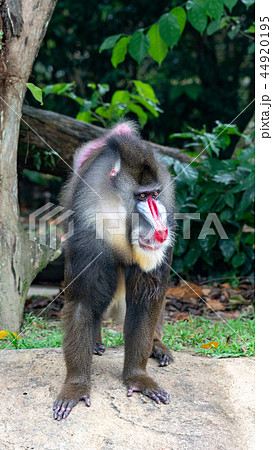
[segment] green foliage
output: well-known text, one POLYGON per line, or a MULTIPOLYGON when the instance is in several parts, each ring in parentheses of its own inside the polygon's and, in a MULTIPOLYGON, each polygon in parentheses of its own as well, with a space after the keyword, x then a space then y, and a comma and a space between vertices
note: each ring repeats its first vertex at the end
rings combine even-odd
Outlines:
POLYGON ((133 86, 132 91, 124 90, 119 90, 115 91, 111 98, 110 102, 104 101, 104 96, 109 92, 110 88, 108 84, 101 84, 89 83, 88 87, 92 89, 93 93, 89 99, 84 99, 76 95, 74 91, 75 87, 75 83, 60 83, 53 85, 46 86, 43 90, 45 97, 51 94, 63 96, 75 101, 79 106, 79 111, 76 116, 77 119, 90 123, 100 121, 105 127, 110 125, 128 114, 133 113, 137 118, 141 126, 145 125, 149 117, 149 112, 156 118, 162 110, 158 107, 159 101, 156 96, 152 87, 148 84, 137 80, 132 80, 133 86))
MULTIPOLYGON (((225 357, 246 356, 250 356, 254 355, 255 341, 254 342, 255 324, 254 319, 247 319, 242 316, 237 320, 228 320, 224 322, 216 322, 200 317, 191 317, 189 321, 181 321, 174 324, 166 324, 163 330, 163 341, 170 349, 178 351, 187 348, 193 348, 196 352, 218 358, 225 357), (216 341, 220 343, 217 349, 203 349, 199 347, 204 344, 210 341, 216 341)), ((26 315, 20 335, 20 339, 15 338, 12 332, 4 340, 0 339, 0 349, 23 349, 40 348, 61 347, 64 333, 60 321, 47 321, 30 313, 26 315)), ((102 328, 102 343, 107 347, 111 347, 124 344, 123 333, 110 329, 102 328)))
POLYGON ((116 35, 108 37, 102 44, 100 48, 100 52, 113 48, 111 62, 115 68, 122 62, 123 62, 127 53, 127 46, 129 41, 128 49, 130 56, 140 64, 148 54, 160 65, 165 58, 168 52, 168 48, 172 49, 178 42, 186 24, 186 12, 181 6, 173 8, 169 13, 164 14, 159 18, 158 22, 152 25, 147 30, 141 29, 137 30, 133 35, 127 37, 127 42, 125 43, 124 38, 121 38, 122 35, 116 35), (122 52, 122 57, 118 58, 116 55, 122 52))
POLYGON ((130 40, 130 37, 122 37, 115 46, 112 53, 111 62, 114 68, 117 68, 118 65, 124 61, 126 56, 128 44, 130 40))
POLYGON ((189 321, 180 321, 175 324, 166 324, 163 330, 163 342, 170 348, 177 351, 187 348, 193 348, 197 353, 201 353, 216 358, 244 356, 253 356, 255 353, 255 320, 244 318, 243 314, 239 319, 216 322, 200 317, 191 317, 189 321), (200 348, 202 344, 206 344, 211 341, 218 342, 219 346, 217 348, 207 349, 200 348))
POLYGON ((0 51, 2 48, 2 39, 4 35, 4 33, 1 29, 0 32, 0 51))
POLYGON ((168 52, 168 47, 161 37, 159 31, 159 25, 156 23, 150 27, 149 32, 148 30, 148 35, 150 43, 149 55, 160 65, 165 58, 168 52))
POLYGON ((205 30, 207 25, 207 21, 208 21, 206 10, 203 3, 195 0, 190 0, 186 3, 186 7, 188 12, 188 19, 191 25, 198 31, 199 31, 202 35, 205 30))
POLYGON ((211 133, 207 132, 206 127, 200 130, 195 129, 188 126, 189 132, 179 133, 175 133, 170 136, 172 138, 181 138, 190 139, 193 140, 184 147, 186 148, 199 146, 200 142, 204 148, 202 151, 206 150, 206 153, 211 156, 214 152, 218 157, 221 150, 225 150, 230 144, 231 140, 230 136, 233 135, 242 136, 236 125, 224 124, 219 121, 216 121, 217 126, 213 128, 211 133))
POLYGON ((175 257, 173 266, 176 271, 190 274, 198 272, 204 275, 215 273, 227 276, 248 275, 253 273, 254 253, 254 149, 252 145, 240 151, 234 159, 219 159, 221 153, 230 142, 230 135, 238 134, 237 128, 233 125, 228 125, 217 122, 217 125, 210 134, 204 129, 200 131, 191 129, 190 132, 177 134, 173 136, 192 140, 185 147, 199 144, 199 150, 206 155, 205 159, 197 155, 195 160, 190 165, 167 158, 167 162, 171 163, 171 171, 175 177, 177 196, 177 212, 190 213, 200 213, 200 220, 191 220, 191 238, 187 239, 184 234, 184 220, 178 220, 178 234, 174 253, 175 257), (205 221, 210 213, 215 213, 227 235, 228 239, 221 239, 214 220, 210 227, 213 234, 204 235, 201 231, 205 221))
POLYGON ((43 93, 42 89, 37 86, 36 86, 32 83, 26 83, 26 86, 30 91, 35 99, 42 105, 43 103, 43 93))
MULTIPOLYGON (((203 36, 189 23, 185 1, 183 6, 178 1, 158 3, 141 0, 129 3, 124 0, 118 0, 111 4, 106 0, 99 2, 90 0, 88 9, 82 1, 76 3, 71 0, 60 0, 57 4, 33 70, 31 81, 40 87, 76 81, 75 94, 84 99, 88 99, 90 95, 87 85, 91 79, 97 84, 109 84, 110 90, 104 97, 104 101, 110 103, 112 94, 117 90, 131 90, 131 79, 138 79, 152 85, 160 102, 164 107, 165 114, 160 114, 157 120, 149 120, 145 127, 145 138, 166 145, 169 134, 184 127, 188 124, 199 130, 204 122, 210 130, 218 117, 223 122, 231 122, 254 97, 254 67, 253 6, 247 10, 245 5, 239 0, 231 10, 226 5, 232 5, 231 0, 225 0, 224 13, 219 21, 207 16, 208 24, 203 36), (159 19, 164 13, 173 14, 177 18, 182 36, 171 52, 159 33, 159 19), (142 64, 138 65, 128 52, 128 42, 137 29, 141 29, 150 38, 150 50, 142 64), (113 46, 99 53, 99 46, 109 36, 117 36, 115 44, 120 41, 120 48, 110 64, 113 46), (233 31, 233 43, 226 33, 233 31), (154 42, 151 46, 151 34, 154 42)), ((49 95, 44 99, 45 109, 72 116, 75 112, 75 103, 68 98, 59 99, 56 95, 49 95)), ((236 122, 240 130, 244 129, 252 114, 254 104, 236 122)), ((28 91, 26 101, 36 107, 37 103, 28 91)), ((89 113, 83 113, 87 117, 91 118, 89 113)), ((234 139, 229 151, 235 143, 234 139)))
POLYGON ((171 48, 175 45, 176 45, 180 37, 181 31, 180 32, 181 29, 178 20, 176 16, 170 13, 166 13, 160 17, 158 24, 159 26, 159 33, 165 43, 171 48))
POLYGON ((31 313, 26 315, 23 324, 22 328, 22 332, 19 339, 11 337, 5 340, 0 340, 0 349, 7 348, 25 349, 36 348, 40 348, 61 347, 62 343, 63 335, 63 329, 59 326, 60 322, 55 322, 54 324, 47 322, 43 319, 35 316, 31 313))
MULTIPOLYGON (((129 41, 129 55, 140 64, 148 54, 160 65, 167 55, 169 49, 173 49, 178 43, 185 27, 187 19, 191 26, 202 35, 206 29, 208 36, 227 26, 228 32, 228 36, 232 40, 241 29, 241 25, 237 17, 229 16, 225 6, 230 12, 239 0, 187 0, 185 7, 187 11, 181 6, 176 7, 161 16, 158 21, 145 29, 139 29, 131 36, 121 38, 122 34, 114 35, 106 38, 100 47, 100 52, 113 48, 111 62, 115 68, 124 61, 127 53, 127 46, 129 41)), ((255 0, 241 0, 244 5, 248 8, 253 4, 255 0)))
POLYGON ((139 65, 141 61, 147 56, 149 49, 150 45, 149 44, 149 40, 148 36, 143 33, 143 30, 137 30, 133 35, 130 40, 129 45, 129 52, 133 59, 135 59, 139 65))

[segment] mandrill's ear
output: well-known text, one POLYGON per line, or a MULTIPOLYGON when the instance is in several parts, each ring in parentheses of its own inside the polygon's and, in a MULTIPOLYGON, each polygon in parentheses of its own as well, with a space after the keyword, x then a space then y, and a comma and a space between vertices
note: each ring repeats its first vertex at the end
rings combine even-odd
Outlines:
MULTIPOLYGON (((96 139, 87 143, 79 149, 75 155, 74 160, 74 171, 78 172, 81 167, 86 160, 93 155, 100 149, 106 145, 109 138, 116 136, 121 136, 130 138, 133 135, 137 135, 137 127, 135 123, 131 121, 127 121, 117 125, 112 129, 102 138, 96 139)), ((120 165, 118 170, 114 169, 117 173, 120 169, 120 165)))
POLYGON ((121 162, 120 159, 118 159, 115 164, 114 168, 110 171, 109 176, 109 181, 111 181, 111 179, 112 179, 117 176, 117 175, 120 171, 121 166, 121 162))

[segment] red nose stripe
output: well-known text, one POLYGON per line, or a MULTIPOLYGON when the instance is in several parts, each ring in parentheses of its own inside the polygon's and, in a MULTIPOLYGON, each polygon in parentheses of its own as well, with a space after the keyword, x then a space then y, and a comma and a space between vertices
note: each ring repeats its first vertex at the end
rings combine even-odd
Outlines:
POLYGON ((154 234, 155 239, 159 242, 164 242, 167 238, 168 234, 168 230, 162 223, 159 217, 157 205, 155 200, 150 196, 148 198, 148 204, 152 215, 155 222, 156 227, 155 236, 154 234))

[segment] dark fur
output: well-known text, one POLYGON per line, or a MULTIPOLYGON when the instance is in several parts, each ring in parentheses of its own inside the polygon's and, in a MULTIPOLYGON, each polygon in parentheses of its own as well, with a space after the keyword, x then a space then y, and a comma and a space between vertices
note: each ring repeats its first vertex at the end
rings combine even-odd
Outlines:
MULTIPOLYGON (((126 286, 126 315, 124 328, 125 346, 125 356, 123 378, 129 389, 128 393, 129 397, 135 389, 140 391, 157 401, 168 403, 168 394, 160 388, 146 373, 147 360, 151 354, 157 358, 162 366, 172 361, 171 353, 162 342, 163 304, 169 273, 169 266, 163 262, 154 270, 147 273, 142 271, 138 265, 128 259, 126 251, 112 248, 106 240, 97 240, 94 226, 88 225, 85 219, 88 211, 94 210, 98 202, 98 196, 83 182, 85 181, 104 198, 118 193, 124 204, 129 218, 136 209, 134 193, 143 186, 159 184, 164 191, 160 196, 160 200, 165 206, 170 215, 168 219, 168 227, 171 232, 174 228, 173 215, 174 194, 170 176, 166 168, 159 163, 154 154, 137 136, 129 137, 113 136, 106 140, 105 146, 85 161, 79 171, 80 178, 73 174, 63 190, 61 205, 74 211, 74 235, 64 243, 65 261, 65 281, 66 285, 64 315, 65 336, 63 346, 67 370, 66 380, 54 406, 54 417, 59 420, 66 417, 80 399, 84 399, 89 407, 90 372, 92 353, 102 354, 103 350, 100 339, 100 328, 102 315, 114 296, 118 281, 118 267, 124 271, 126 286), (121 171, 110 183, 107 177, 119 156, 121 160, 121 171)), ((165 260, 170 266, 172 255, 172 243, 166 251, 165 260)), ((127 240, 130 246, 131 220, 127 222, 127 240)))

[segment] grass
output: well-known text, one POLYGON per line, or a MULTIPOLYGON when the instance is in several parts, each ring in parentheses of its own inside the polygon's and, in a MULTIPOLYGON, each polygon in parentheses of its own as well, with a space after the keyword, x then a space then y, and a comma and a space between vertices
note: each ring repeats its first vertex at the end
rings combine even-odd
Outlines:
MULTIPOLYGON (((166 324, 163 330, 163 341, 170 349, 178 351, 184 349, 192 349, 198 353, 218 358, 244 356, 252 356, 255 352, 255 320, 246 318, 242 316, 239 319, 216 322, 200 317, 191 317, 189 321, 180 321, 174 324, 166 324), (218 347, 209 349, 199 348, 203 345, 212 341, 218 343, 218 347)), ((0 349, 9 348, 23 349, 40 348, 61 347, 62 344, 63 332, 60 321, 48 322, 36 317, 32 314, 27 314, 22 329, 23 331, 18 340, 12 333, 4 340, 0 340, 0 349)), ((122 333, 116 331, 103 328, 102 333, 103 343, 108 347, 124 344, 122 333)))
POLYGON ((218 358, 244 356, 253 356, 255 353, 255 319, 249 319, 242 316, 238 319, 215 322, 198 316, 194 316, 188 321, 180 321, 175 324, 168 324, 164 327, 163 342, 170 348, 177 351, 187 348, 192 348, 198 353, 218 358), (218 347, 209 349, 200 348, 201 346, 213 342, 218 343, 218 347))

